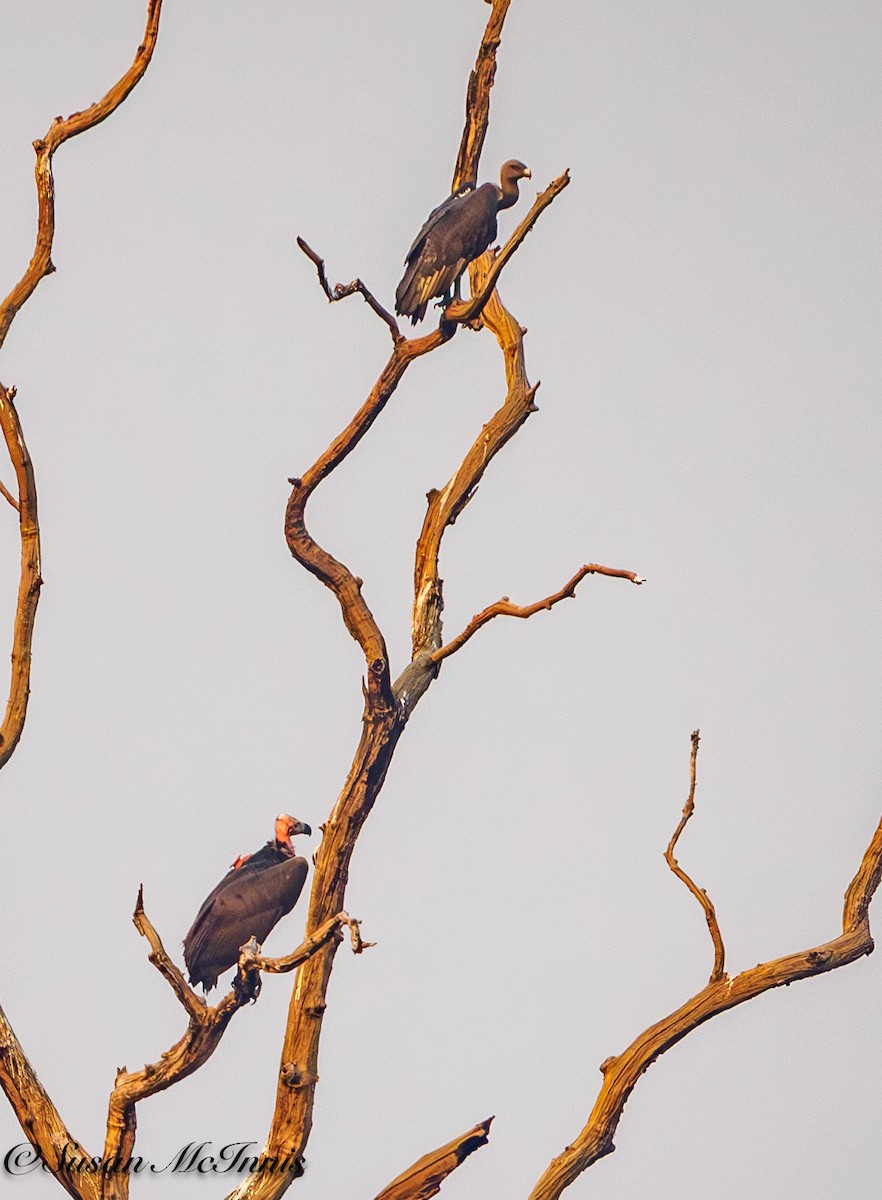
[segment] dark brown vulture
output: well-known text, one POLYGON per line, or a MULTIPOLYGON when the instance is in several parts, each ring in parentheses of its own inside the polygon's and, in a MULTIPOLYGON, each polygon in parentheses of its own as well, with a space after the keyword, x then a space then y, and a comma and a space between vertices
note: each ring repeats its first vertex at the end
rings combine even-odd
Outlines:
POLYGON ((307 873, 307 861, 296 854, 290 838, 298 834, 311 835, 311 826, 280 813, 275 822, 275 838, 253 854, 237 858, 231 869, 205 900, 184 940, 184 955, 191 984, 201 984, 206 992, 214 987, 220 974, 237 963, 240 949, 252 936, 261 944, 280 919, 293 908, 301 892, 307 873))
POLYGON ((521 161, 509 160, 501 168, 501 188, 489 182, 475 189, 453 194, 430 214, 406 256, 406 271, 396 291, 396 312, 416 323, 424 317, 430 300, 441 295, 449 304, 451 288, 455 285, 458 297, 460 277, 469 263, 481 255, 497 237, 497 211, 513 206, 518 198, 518 179, 532 177, 529 170, 521 161))

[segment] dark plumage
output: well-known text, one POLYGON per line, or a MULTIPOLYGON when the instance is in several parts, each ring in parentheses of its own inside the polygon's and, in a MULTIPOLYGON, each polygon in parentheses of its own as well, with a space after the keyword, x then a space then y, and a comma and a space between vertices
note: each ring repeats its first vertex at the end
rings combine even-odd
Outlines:
POLYGON ((240 949, 252 936, 261 944, 280 919, 292 909, 300 894, 307 874, 307 860, 297 856, 289 838, 297 834, 311 834, 311 827, 284 814, 280 814, 275 823, 275 838, 253 854, 238 858, 231 869, 204 901, 184 941, 184 955, 191 984, 201 984, 206 992, 214 987, 220 974, 237 963, 240 949))
POLYGON ((518 198, 518 179, 531 176, 529 169, 518 160, 509 160, 501 168, 501 188, 489 182, 474 189, 452 195, 431 213, 406 256, 407 269, 396 291, 396 312, 416 323, 424 317, 430 300, 442 295, 448 303, 451 289, 455 284, 458 295, 459 280, 467 265, 484 252, 497 236, 497 212, 514 204, 518 198))

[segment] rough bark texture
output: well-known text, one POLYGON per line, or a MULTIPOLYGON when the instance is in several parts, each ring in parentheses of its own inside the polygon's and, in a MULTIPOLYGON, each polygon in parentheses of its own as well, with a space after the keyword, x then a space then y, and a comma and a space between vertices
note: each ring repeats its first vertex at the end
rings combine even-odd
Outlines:
MULTIPOLYGON (((0 735, 0 767, 6 763, 19 741, 25 724, 30 677, 31 646, 40 587, 40 548, 35 477, 14 403, 15 389, 0 385, 0 424, 17 480, 21 548, 21 571, 14 629, 10 694, 0 735)), ((52 155, 65 141, 97 125, 111 115, 142 78, 150 62, 157 39, 162 0, 149 0, 144 38, 129 69, 100 101, 65 119, 56 117, 45 137, 34 143, 38 218, 35 248, 26 271, 0 306, 0 348, 18 312, 42 279, 54 271, 51 257, 55 231, 55 211, 52 155)), ((32 1145, 37 1149, 62 1186, 72 1195, 94 1200, 102 1186, 96 1176, 66 1170, 60 1156, 65 1145, 75 1143, 35 1074, 23 1048, 0 1012, 0 1084, 32 1145)))
MULTIPOLYGON (((330 287, 321 257, 299 238, 329 302, 360 294, 392 334, 392 353, 354 417, 302 477, 293 479, 283 530, 292 556, 335 595, 346 628, 364 653, 364 709, 359 745, 316 854, 304 943, 288 956, 267 960, 254 943, 243 947, 233 990, 212 1008, 189 987, 146 915, 140 893, 133 920, 150 945, 150 959, 169 984, 188 1017, 185 1033, 159 1060, 135 1072, 121 1067, 110 1095, 104 1161, 124 1163, 135 1151, 137 1103, 194 1073, 213 1053, 236 1011, 259 994, 261 972, 297 971, 283 1038, 276 1101, 264 1157, 292 1164, 288 1172, 252 1172, 231 1194, 238 1200, 277 1200, 299 1175, 312 1124, 321 1037, 335 953, 347 926, 357 953, 366 945, 344 907, 349 870, 359 834, 378 797, 408 719, 446 661, 496 616, 528 618, 572 596, 586 574, 599 574, 641 584, 633 572, 592 563, 582 566, 562 588, 531 604, 515 605, 505 597, 480 611, 458 635, 444 644, 440 553, 445 532, 463 512, 495 457, 537 409, 524 357, 525 330, 503 304, 496 290, 501 272, 544 210, 570 182, 565 171, 541 193, 500 252, 488 251, 470 266, 471 298, 448 305, 433 332, 409 340, 360 279, 330 287), (316 488, 354 451, 383 412, 411 364, 449 343, 464 323, 491 331, 501 350, 506 386, 500 406, 475 437, 450 481, 432 491, 415 551, 411 659, 394 682, 385 638, 365 599, 363 581, 312 537, 305 522, 308 503, 316 488)), ((873 951, 868 908, 882 876, 881 823, 846 894, 842 934, 822 945, 768 962, 728 978, 721 932, 712 903, 673 857, 679 838, 694 810, 698 733, 693 735, 689 797, 666 854, 670 868, 702 905, 715 951, 710 982, 669 1015, 640 1034, 625 1051, 604 1061, 600 1093, 581 1133, 551 1162, 531 1193, 531 1200, 554 1200, 586 1168, 613 1149, 613 1137, 629 1094, 652 1062, 703 1022, 772 988, 835 969, 873 951)), ((10 696, 0 734, 0 767, 12 753, 23 729, 28 692, 31 642, 40 583, 36 492, 33 473, 14 405, 14 389, 0 387, 0 422, 18 483, 18 499, 0 485, 0 492, 19 513, 22 550, 10 696)), ((73 1140, 0 1009, 0 1083, 28 1137, 68 1193, 83 1200, 127 1200, 129 1175, 122 1170, 99 1175, 66 1171, 60 1154, 73 1140)), ((156 44, 161 0, 149 0, 145 38, 129 70, 101 101, 80 113, 54 121, 45 138, 35 143, 39 216, 35 250, 27 271, 0 307, 0 346, 17 312, 52 266, 55 213, 51 155, 64 141, 107 118, 143 76, 156 44)), ((454 170, 453 189, 477 180, 500 41, 510 0, 490 0, 491 12, 468 85, 465 124, 454 170)), ((426 1200, 489 1135, 490 1118, 416 1161, 382 1191, 375 1200, 426 1200)))
POLYGON ((18 501, 12 501, 18 512, 21 549, 20 574, 14 625, 9 695, 0 733, 0 768, 9 759, 20 739, 25 723, 30 687, 30 675, 33 635, 42 580, 40 573, 40 538, 34 472, 14 403, 15 391, 0 384, 0 424, 17 481, 18 501))
POLYGON ((428 1200, 438 1194, 444 1179, 474 1151, 487 1143, 489 1136, 489 1128, 493 1119, 492 1116, 438 1149, 423 1156, 379 1193, 375 1200, 428 1200))

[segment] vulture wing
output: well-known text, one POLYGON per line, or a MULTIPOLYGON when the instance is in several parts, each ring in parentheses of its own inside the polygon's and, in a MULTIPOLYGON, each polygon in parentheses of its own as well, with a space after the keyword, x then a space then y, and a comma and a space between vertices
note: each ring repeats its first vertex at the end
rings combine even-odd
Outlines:
POLYGON ((419 249, 426 236, 448 210, 454 207, 467 195, 474 190, 472 185, 465 185, 447 198, 431 212, 407 253, 404 263, 409 263, 414 255, 419 249))
POLYGON ((264 868, 248 860, 239 869, 229 872, 206 899, 184 941, 184 956, 192 984, 201 983, 206 991, 215 986, 219 974, 236 964, 241 946, 253 936, 261 944, 280 919, 292 909, 302 890, 308 871, 306 859, 294 857, 264 868))
POLYGON ((452 196, 432 212, 418 235, 406 258, 407 268, 396 292, 396 310, 400 315, 410 316, 414 324, 424 317, 429 301, 448 292, 469 263, 484 251, 496 235, 496 215, 499 193, 494 185, 486 184, 474 190, 452 196))

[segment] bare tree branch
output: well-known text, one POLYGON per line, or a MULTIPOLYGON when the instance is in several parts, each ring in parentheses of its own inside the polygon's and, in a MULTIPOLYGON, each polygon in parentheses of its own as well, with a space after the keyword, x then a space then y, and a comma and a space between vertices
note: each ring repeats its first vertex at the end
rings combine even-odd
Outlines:
MULTIPOLYGON (((8 760, 20 738, 25 721, 29 688, 32 638, 40 587, 40 546, 35 477, 14 403, 15 389, 0 387, 0 424, 17 479, 22 552, 20 580, 14 629, 10 694, 0 734, 0 768, 8 760)), ((117 108, 144 75, 156 44, 162 0, 148 0, 146 31, 130 68, 100 101, 66 119, 56 117, 44 139, 34 142, 38 217, 35 249, 25 273, 0 306, 0 347, 18 311, 34 292, 41 279, 55 270, 51 258, 55 229, 54 181, 52 171, 52 155, 66 140, 99 124, 117 108)), ((72 1138, 29 1063, 5 1016, 0 1013, 0 1082, 29 1140, 39 1151, 45 1163, 69 1194, 87 1200, 97 1200, 100 1185, 94 1175, 73 1170, 64 1155, 65 1148, 80 1145, 72 1138)))
POLYGON ((55 229, 54 184, 52 170, 52 156, 64 142, 102 122, 114 112, 142 78, 148 67, 157 41, 162 0, 149 0, 144 38, 129 69, 100 101, 66 118, 56 117, 44 138, 33 142, 36 153, 35 173, 38 202, 38 227, 34 253, 25 273, 0 306, 0 347, 4 341, 15 315, 34 291, 41 279, 55 270, 51 258, 55 229))
POLYGON ((691 736, 690 779, 689 792, 680 821, 670 841, 665 854, 665 859, 672 872, 679 878, 698 901, 704 912, 714 949, 714 963, 710 978, 711 983, 721 980, 725 977, 725 949, 714 906, 706 892, 698 887, 691 878, 679 865, 674 856, 674 851, 680 836, 694 811, 694 800, 697 776, 697 758, 700 739, 700 730, 694 730, 691 736))
MULTIPOLYGON (((838 969, 874 951, 868 916, 869 905, 882 877, 882 825, 881 821, 845 894, 842 934, 819 946, 762 963, 731 978, 715 972, 708 984, 681 1006, 639 1035, 620 1055, 610 1057, 601 1065, 604 1081, 586 1125, 570 1145, 551 1162, 530 1193, 529 1200, 555 1200, 586 1168, 615 1149, 613 1138, 627 1100, 642 1074, 662 1055, 701 1024, 772 989, 838 969)), ((693 735, 693 765, 697 751, 697 735, 693 735)), ((685 810, 681 828, 688 819, 685 810)))
MULTIPOLYGON (((150 945, 149 959, 167 981, 188 1015, 188 1027, 183 1037, 157 1061, 134 1073, 120 1068, 110 1100, 104 1156, 104 1164, 125 1164, 131 1157, 135 1144, 137 1103, 170 1087, 199 1069, 215 1052, 234 1014, 260 993, 260 972, 281 973, 293 970, 315 954, 332 939, 340 940, 342 927, 349 927, 354 954, 372 944, 362 941, 358 921, 344 911, 339 912, 311 935, 291 954, 278 958, 263 957, 253 939, 242 951, 233 989, 214 1006, 209 1006, 187 983, 182 973, 167 953, 143 906, 143 888, 140 887, 133 916, 134 925, 150 945)), ((125 1200, 129 1191, 128 1171, 107 1171, 101 1200, 125 1200)))
POLYGON ((0 726, 0 768, 8 761, 21 737, 26 717, 29 694, 32 645, 36 615, 42 581, 40 571, 40 539, 35 478, 32 464, 14 402, 15 389, 0 385, 0 425, 16 477, 19 495, 18 504, 21 548, 20 575, 14 624, 10 686, 3 722, 0 726))
POLYGON ((480 44, 475 67, 470 75, 466 98, 465 123, 453 176, 452 193, 457 191, 464 183, 476 183, 481 153, 489 122, 490 95, 495 76, 497 52, 500 44, 501 35, 510 0, 488 0, 492 5, 492 10, 480 44))
POLYGON ((240 979, 244 982, 252 971, 279 974, 288 973, 304 963, 330 940, 340 941, 343 937, 342 928, 348 926, 353 954, 361 954, 366 949, 373 947, 375 943, 363 941, 360 929, 361 922, 349 916, 348 912, 342 911, 332 917, 306 938, 296 950, 287 955, 279 957, 266 957, 257 952, 259 948, 253 938, 242 950, 239 963, 240 979))
MULTIPOLYGON (((449 306, 437 329, 420 338, 394 340, 392 353, 370 393, 355 416, 303 476, 290 480, 293 489, 286 510, 285 535, 293 557, 335 593, 346 627, 362 649, 366 663, 365 709, 360 742, 351 768, 328 822, 316 857, 306 930, 313 935, 330 917, 344 909, 349 866, 358 835, 380 791, 399 738, 413 707, 438 671, 427 651, 440 647, 440 581, 437 574, 437 556, 443 531, 465 506, 489 462, 535 408, 523 365, 522 330, 503 309, 494 288, 500 272, 538 215, 568 182, 564 175, 542 194, 494 264, 491 254, 483 255, 487 269, 472 271, 472 299, 461 306, 449 306), (453 480, 430 508, 418 546, 415 576, 414 651, 412 663, 392 686, 385 640, 362 595, 362 580, 313 540, 305 525, 305 509, 313 491, 358 445, 387 404, 411 362, 445 344, 463 323, 481 320, 494 332, 503 350, 509 391, 502 409, 490 422, 453 480)), ((336 944, 333 938, 299 970, 289 1009, 274 1115, 267 1144, 269 1156, 302 1155, 311 1130, 320 1038, 336 944)), ((489 112, 489 95, 498 38, 509 0, 495 0, 481 47, 458 170, 476 170, 489 112)), ((255 1172, 231 1194, 239 1200, 277 1200, 291 1179, 255 1172)), ((318 255, 311 254, 326 296, 330 290, 318 255)))
POLYGON ((468 1156, 488 1142, 490 1126, 494 1118, 490 1117, 438 1149, 423 1156, 379 1193, 375 1200, 429 1200, 440 1192, 441 1184, 468 1156))
POLYGON ((77 1200, 99 1200, 99 1186, 95 1176, 70 1169, 65 1149, 78 1144, 65 1125, 41 1083, 0 1006, 0 1084, 26 1136, 63 1188, 77 1200))
POLYGON ((574 597, 577 585, 590 573, 625 579, 639 586, 646 581, 629 571, 603 566, 599 564, 587 564, 580 569, 563 588, 544 599, 527 606, 513 605, 506 596, 484 609, 472 619, 463 631, 449 643, 433 652, 431 656, 434 662, 439 663, 461 648, 481 627, 498 615, 526 619, 541 611, 547 611, 563 599, 574 597))
POLYGON ((324 260, 308 245, 304 239, 298 236, 296 240, 300 249, 315 265, 320 285, 331 304, 359 292, 372 309, 389 327, 394 343, 403 338, 396 320, 377 300, 359 278, 346 285, 338 284, 332 289, 328 283, 324 260))
POLYGON ((502 270, 532 228, 541 213, 571 181, 567 169, 542 192, 538 194, 532 206, 498 254, 487 251, 492 264, 482 280, 476 295, 474 292, 469 300, 450 304, 445 311, 443 319, 465 324, 473 321, 482 311, 495 287, 502 270))

